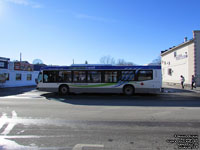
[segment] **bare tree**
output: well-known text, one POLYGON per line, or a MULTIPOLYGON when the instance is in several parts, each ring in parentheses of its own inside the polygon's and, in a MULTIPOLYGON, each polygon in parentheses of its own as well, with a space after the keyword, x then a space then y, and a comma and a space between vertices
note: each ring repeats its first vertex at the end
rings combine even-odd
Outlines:
POLYGON ((121 66, 131 66, 136 65, 132 62, 128 62, 123 59, 119 59, 118 58, 117 63, 114 58, 110 56, 104 56, 100 58, 100 63, 103 64, 109 64, 121 66))
POLYGON ((152 61, 152 62, 147 65, 161 65, 161 56, 159 56, 153 60, 152 61))
POLYGON ((152 61, 152 63, 161 63, 161 56, 158 56, 157 58, 152 61))
POLYGON ((122 66, 126 63, 124 59, 118 59, 117 64, 117 65, 122 66))
POLYGON ((126 62, 127 67, 128 66, 132 66, 137 65, 132 62, 126 62))
POLYGON ((124 66, 131 66, 135 65, 135 64, 131 62, 127 62, 123 59, 118 59, 117 64, 115 65, 124 66))
POLYGON ((115 59, 112 57, 108 55, 109 56, 104 56, 100 58, 100 63, 103 64, 110 64, 114 65, 115 63, 115 59))

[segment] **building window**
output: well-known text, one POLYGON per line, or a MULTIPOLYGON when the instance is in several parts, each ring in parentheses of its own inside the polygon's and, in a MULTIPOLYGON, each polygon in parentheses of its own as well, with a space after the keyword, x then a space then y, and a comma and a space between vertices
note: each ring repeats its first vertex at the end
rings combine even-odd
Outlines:
POLYGON ((172 76, 172 69, 170 67, 168 70, 168 75, 172 76))
POLYGON ((187 56, 187 52, 185 52, 185 56, 187 59, 188 54, 187 56))
POLYGON ((27 80, 30 80, 28 81, 32 80, 32 74, 27 74, 27 80))
POLYGON ((7 81, 9 80, 9 73, 4 73, 4 75, 7 81))
POLYGON ((153 71, 151 70, 140 70, 138 74, 138 81, 152 80, 153 78, 153 71))
POLYGON ((177 56, 177 52, 174 52, 174 57, 176 57, 177 56))
POLYGON ((165 73, 165 69, 163 67, 162 72, 163 76, 165 73))
POLYGON ((16 80, 21 80, 21 74, 16 74, 16 80))

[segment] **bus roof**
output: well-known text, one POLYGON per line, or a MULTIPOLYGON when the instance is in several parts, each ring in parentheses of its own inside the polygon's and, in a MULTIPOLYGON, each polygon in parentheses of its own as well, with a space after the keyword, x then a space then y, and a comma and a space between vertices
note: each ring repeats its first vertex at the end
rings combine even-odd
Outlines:
POLYGON ((120 66, 104 65, 74 65, 70 66, 50 66, 42 67, 41 70, 125 70, 129 69, 127 70, 132 69, 161 69, 161 66, 120 66))

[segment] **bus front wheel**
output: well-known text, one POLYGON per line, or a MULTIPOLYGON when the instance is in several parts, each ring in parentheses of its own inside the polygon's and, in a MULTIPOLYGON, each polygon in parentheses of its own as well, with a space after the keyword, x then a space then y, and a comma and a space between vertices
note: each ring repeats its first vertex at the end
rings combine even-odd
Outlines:
POLYGON ((134 87, 131 85, 126 85, 123 89, 124 94, 127 95, 133 95, 134 91, 134 87))
POLYGON ((59 93, 62 95, 67 95, 69 93, 69 89, 67 85, 61 85, 59 89, 59 93))

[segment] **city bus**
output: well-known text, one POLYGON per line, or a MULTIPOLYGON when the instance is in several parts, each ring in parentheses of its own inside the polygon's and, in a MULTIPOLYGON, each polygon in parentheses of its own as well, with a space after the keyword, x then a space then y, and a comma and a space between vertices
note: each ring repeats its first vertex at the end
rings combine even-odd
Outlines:
POLYGON ((161 66, 125 66, 103 65, 91 65, 85 64, 83 65, 59 66, 49 66, 42 68, 38 76, 37 83, 37 89, 43 91, 53 92, 57 92, 63 95, 66 95, 71 92, 78 93, 119 93, 123 93, 126 95, 131 95, 135 93, 155 93, 160 92, 162 84, 161 70, 161 66))

